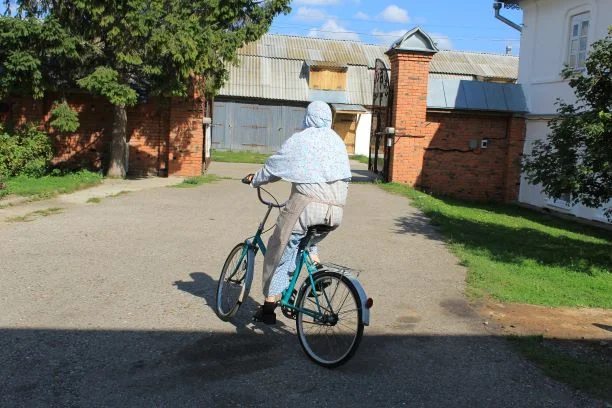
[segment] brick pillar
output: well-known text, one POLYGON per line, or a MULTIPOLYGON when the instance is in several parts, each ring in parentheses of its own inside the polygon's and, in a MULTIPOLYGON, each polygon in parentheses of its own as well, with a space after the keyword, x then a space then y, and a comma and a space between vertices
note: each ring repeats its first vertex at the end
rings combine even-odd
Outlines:
POLYGON ((171 98, 170 115, 169 148, 169 156, 168 175, 189 176, 197 176, 201 174, 203 168, 202 164, 203 146, 204 137, 203 132, 203 117, 202 106, 198 99, 193 97, 186 98, 175 97, 171 98))
POLYGON ((524 145, 526 130, 526 122, 524 117, 513 117, 508 120, 507 128, 508 142, 505 163, 505 170, 504 201, 507 202, 517 201, 519 195, 521 170, 520 165, 524 145))
POLYGON ((426 125, 427 103, 427 92, 429 69, 429 65, 434 52, 404 50, 391 49, 388 53, 391 63, 393 95, 392 116, 391 124, 396 130, 396 136, 391 155, 389 180, 414 186, 419 180, 423 164, 424 149, 426 141, 424 131, 426 125))

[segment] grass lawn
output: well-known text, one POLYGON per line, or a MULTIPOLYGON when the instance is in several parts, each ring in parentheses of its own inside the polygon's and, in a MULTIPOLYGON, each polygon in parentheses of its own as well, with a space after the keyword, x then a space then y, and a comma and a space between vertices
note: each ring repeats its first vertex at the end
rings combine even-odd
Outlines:
POLYGON ((353 155, 349 157, 353 160, 359 161, 360 163, 367 164, 369 163, 369 159, 368 156, 360 155, 353 155))
POLYGON ((172 186, 178 188, 190 188, 198 186, 198 185, 212 183, 221 180, 222 178, 214 174, 206 174, 204 175, 186 178, 182 183, 172 186))
POLYGON ((11 178, 6 181, 8 193, 20 196, 28 196, 34 198, 46 198, 54 196, 58 194, 68 193, 98 184, 102 181, 103 177, 99 174, 86 171, 81 171, 59 176, 52 176, 52 175, 36 178, 21 176, 11 178))
MULTIPOLYGON (((538 212, 508 205, 480 204, 436 198, 402 185, 391 183, 380 185, 384 190, 406 196, 431 219, 431 223, 441 230, 450 248, 468 268, 468 294, 475 297, 490 296, 500 301, 555 306, 595 307, 612 309, 612 233, 538 212)), ((400 224, 411 220, 397 220, 400 224)))
POLYGON ((266 153, 262 153, 247 151, 226 151, 214 150, 211 152, 212 160, 214 161, 221 162, 244 163, 250 163, 263 164, 271 154, 266 153))
POLYGON ((603 361, 599 358, 577 358, 568 354, 560 352, 555 349, 555 341, 544 339, 540 336, 531 336, 529 337, 507 337, 511 344, 522 354, 531 361, 548 376, 559 381, 572 385, 576 388, 608 401, 612 403, 612 363, 603 361))

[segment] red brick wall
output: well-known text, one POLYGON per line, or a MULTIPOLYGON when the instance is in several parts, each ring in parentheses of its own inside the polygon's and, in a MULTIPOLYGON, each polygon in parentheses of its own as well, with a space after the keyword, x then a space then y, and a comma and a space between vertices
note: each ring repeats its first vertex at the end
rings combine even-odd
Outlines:
POLYGON ((389 171, 390 180, 408 184, 415 185, 423 165, 422 160, 422 153, 424 145, 423 133, 426 128, 427 100, 427 89, 429 69, 429 64, 432 57, 432 53, 408 53, 395 51, 389 55, 391 65, 393 93, 394 97, 392 107, 392 125, 396 130, 396 142, 392 150, 389 171))
POLYGON ((519 159, 509 154, 511 123, 521 121, 505 116, 455 112, 449 113, 436 113, 432 112, 427 115, 428 124, 425 130, 424 147, 421 152, 423 165, 420 175, 415 184, 418 188, 438 194, 469 200, 488 201, 510 201, 518 198, 518 189, 513 193, 509 188, 511 184, 510 179, 514 177, 514 187, 519 179, 519 170, 511 174, 508 164, 513 161, 511 157, 519 159), (470 140, 476 141, 479 147, 473 151, 469 149, 470 140), (488 140, 488 147, 480 149, 480 142, 483 138, 488 140))
MULTIPOLYGON (((199 102, 193 99, 154 99, 128 110, 129 168, 129 175, 171 175, 194 176, 202 173, 202 114, 199 102), (169 166, 170 157, 174 162, 169 166)), ((67 100, 71 107, 79 113, 80 126, 76 133, 60 134, 48 126, 52 104, 56 97, 51 96, 35 101, 28 98, 12 98, 4 102, 9 104, 11 110, 0 117, 1 121, 22 124, 28 121, 42 123, 46 130, 53 137, 56 154, 53 163, 61 167, 72 168, 84 168, 95 170, 102 168, 109 149, 112 126, 112 106, 102 98, 95 97, 83 93, 68 95, 67 100)))
POLYGON ((470 200, 489 201, 513 201, 518 199, 520 172, 519 162, 523 147, 525 128, 525 118, 511 117, 507 114, 491 114, 455 111, 435 112, 427 110, 427 86, 431 54, 391 51, 390 56, 394 99, 393 103, 392 125, 397 131, 391 155, 389 180, 414 186, 437 194, 470 200), (485 149, 480 149, 481 139, 488 139, 490 145, 485 149), (470 140, 476 141, 479 147, 472 151, 469 147, 470 140))
POLYGON ((204 133, 202 104, 198 103, 198 99, 186 98, 172 98, 169 120, 170 125, 169 142, 169 175, 175 175, 190 176, 202 174, 202 164, 204 133))

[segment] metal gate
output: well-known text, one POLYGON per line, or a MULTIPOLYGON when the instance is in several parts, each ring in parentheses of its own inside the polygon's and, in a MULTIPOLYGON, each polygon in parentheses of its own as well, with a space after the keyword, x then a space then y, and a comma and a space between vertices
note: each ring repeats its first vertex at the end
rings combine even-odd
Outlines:
POLYGON ((303 120, 306 108, 297 106, 286 106, 263 103, 248 103, 236 101, 220 101, 216 100, 214 106, 212 134, 212 145, 213 149, 238 151, 245 150, 269 153, 277 151, 285 140, 295 133, 303 129, 303 120))
POLYGON ((383 60, 377 59, 375 63, 375 73, 373 93, 372 114, 372 121, 370 142, 369 163, 369 170, 382 176, 385 181, 388 181, 388 167, 390 151, 386 146, 384 130, 391 122, 392 92, 387 68, 383 60))

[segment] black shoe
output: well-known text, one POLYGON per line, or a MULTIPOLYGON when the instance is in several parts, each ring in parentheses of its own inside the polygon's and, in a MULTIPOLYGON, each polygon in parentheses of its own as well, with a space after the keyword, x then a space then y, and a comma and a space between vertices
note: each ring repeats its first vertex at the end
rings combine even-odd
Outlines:
POLYGON ((264 324, 271 325, 276 324, 276 314, 274 311, 277 305, 276 302, 264 302, 264 304, 260 306, 253 316, 253 320, 257 322, 263 322, 264 324))

